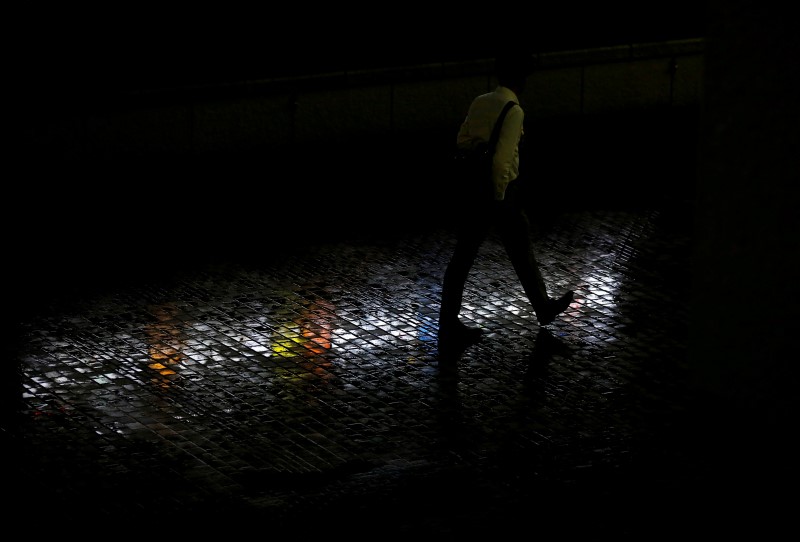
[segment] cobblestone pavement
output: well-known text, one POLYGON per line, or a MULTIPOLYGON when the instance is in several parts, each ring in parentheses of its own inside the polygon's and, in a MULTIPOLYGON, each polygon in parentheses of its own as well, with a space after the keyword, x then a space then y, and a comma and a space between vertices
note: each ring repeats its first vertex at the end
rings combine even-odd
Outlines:
POLYGON ((259 261, 213 262, 56 301, 28 316, 21 326, 15 399, 7 427, 20 514, 82 532, 101 521, 115 521, 119 530, 226 528, 280 528, 293 533, 485 535, 507 532, 632 534, 679 532, 689 521, 698 490, 707 486, 703 455, 695 453, 687 382, 691 225, 685 210, 585 210, 560 214, 537 231, 536 242, 543 273, 553 294, 573 288, 576 301, 552 325, 539 327, 497 238, 489 238, 470 277, 462 316, 487 330, 488 334, 451 363, 439 358, 436 336, 441 277, 453 245, 452 233, 439 226, 389 235, 360 234, 289 247, 259 261))

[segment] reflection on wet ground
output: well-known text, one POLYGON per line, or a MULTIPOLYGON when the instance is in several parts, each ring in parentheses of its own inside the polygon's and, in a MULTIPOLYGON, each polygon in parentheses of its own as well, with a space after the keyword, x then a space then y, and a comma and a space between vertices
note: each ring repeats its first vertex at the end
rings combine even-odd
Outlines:
MULTIPOLYGON (((463 317, 488 330, 486 337, 450 362, 440 361, 435 338, 441 277, 452 248, 452 234, 439 228, 376 239, 340 240, 299 247, 258 263, 226 262, 177 271, 167 280, 144 280, 50 306, 25 320, 20 341, 18 399, 11 435, 23 512, 78 522, 112 518, 143 529, 157 518, 168 528, 225 517, 230 529, 258 524, 321 532, 332 522, 352 533, 378 523, 399 532, 476 533, 520 526, 533 518, 543 531, 556 512, 571 511, 586 519, 589 511, 671 499, 682 480, 696 476, 672 435, 685 410, 684 372, 687 350, 690 229, 683 216, 669 216, 670 210, 566 212, 536 236, 540 262, 551 291, 576 290, 573 306, 547 328, 539 328, 500 244, 493 238, 485 245, 467 286, 463 317)), ((606 515, 593 532, 634 530, 629 517, 606 515)))

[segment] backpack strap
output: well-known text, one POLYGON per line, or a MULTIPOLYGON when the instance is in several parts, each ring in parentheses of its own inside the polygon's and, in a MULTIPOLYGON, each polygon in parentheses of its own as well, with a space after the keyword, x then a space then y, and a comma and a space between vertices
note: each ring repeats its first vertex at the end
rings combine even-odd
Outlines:
POLYGON ((489 142, 489 150, 490 154, 493 154, 496 145, 499 138, 500 130, 503 123, 505 117, 508 112, 517 102, 512 101, 508 101, 505 105, 494 125, 492 133, 489 142))

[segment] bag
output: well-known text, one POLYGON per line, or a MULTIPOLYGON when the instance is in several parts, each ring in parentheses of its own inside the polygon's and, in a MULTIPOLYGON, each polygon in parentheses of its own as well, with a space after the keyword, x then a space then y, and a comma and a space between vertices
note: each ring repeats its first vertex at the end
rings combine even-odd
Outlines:
POLYGON ((493 199, 494 187, 492 177, 493 160, 497 141, 505 115, 516 102, 508 101, 496 122, 488 142, 479 142, 471 148, 457 148, 453 155, 454 170, 459 187, 463 185, 463 195, 482 200, 486 198, 493 199))
POLYGON ((457 172, 464 176, 471 177, 482 177, 491 179, 491 171, 494 153, 488 142, 478 142, 474 148, 457 148, 454 153, 453 158, 455 166, 457 172))

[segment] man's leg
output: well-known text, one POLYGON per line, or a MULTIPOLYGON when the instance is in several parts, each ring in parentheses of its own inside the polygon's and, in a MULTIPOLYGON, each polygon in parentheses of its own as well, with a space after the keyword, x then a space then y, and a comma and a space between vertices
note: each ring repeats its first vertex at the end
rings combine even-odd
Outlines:
POLYGON ((441 303, 439 321, 440 326, 457 325, 462 303, 463 295, 468 275, 476 258, 483 239, 482 233, 475 228, 461 233, 458 238, 455 250, 447 267, 443 279, 441 303))
POLYGON ((477 207, 470 207, 471 211, 463 219, 458 230, 456 246, 443 278, 441 303, 439 319, 439 333, 452 335, 466 332, 465 327, 459 320, 465 286, 470 271, 478 254, 480 248, 488 233, 492 220, 491 209, 484 209, 477 207))
POLYGON ((537 314, 545 308, 549 299, 546 287, 538 265, 531 237, 529 221, 519 203, 510 199, 514 196, 509 193, 509 198, 503 202, 504 207, 499 224, 499 232, 506 251, 524 290, 528 298, 537 314))
POLYGON ((546 325, 552 322, 556 315, 566 310, 572 301, 573 295, 571 291, 566 293, 556 300, 550 298, 537 261, 530 230, 530 224, 516 192, 509 190, 499 225, 500 232, 506 251, 527 296, 541 325, 546 325))

